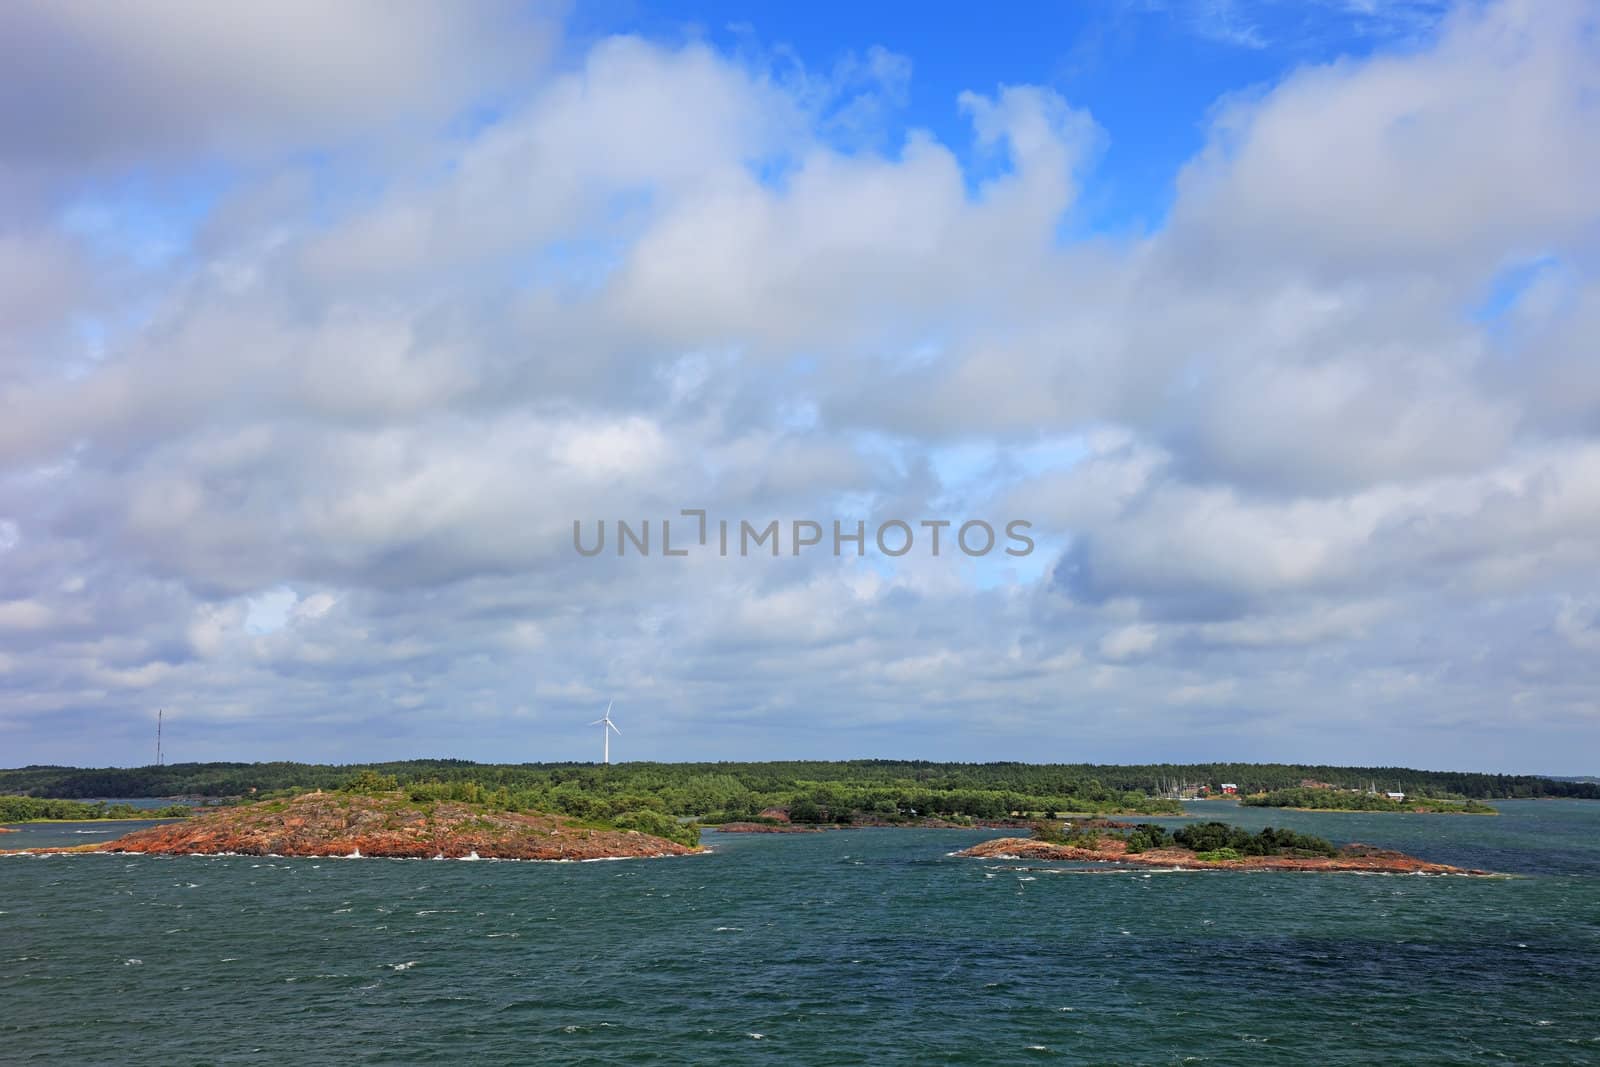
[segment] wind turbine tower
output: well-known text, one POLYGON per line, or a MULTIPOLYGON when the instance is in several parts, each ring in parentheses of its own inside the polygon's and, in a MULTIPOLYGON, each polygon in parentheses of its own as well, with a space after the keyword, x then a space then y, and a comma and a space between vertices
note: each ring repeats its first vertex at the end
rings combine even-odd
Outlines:
POLYGON ((611 720, 609 715, 613 702, 608 702, 608 706, 602 719, 593 721, 589 725, 595 725, 599 724, 603 726, 602 732, 604 740, 603 755, 603 762, 609 766, 609 739, 612 732, 616 732, 620 737, 620 731, 611 720))

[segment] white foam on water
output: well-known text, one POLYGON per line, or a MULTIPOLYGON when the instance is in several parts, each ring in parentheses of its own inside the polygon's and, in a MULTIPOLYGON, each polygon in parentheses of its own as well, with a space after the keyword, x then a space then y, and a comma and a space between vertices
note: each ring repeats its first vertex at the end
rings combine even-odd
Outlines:
POLYGON ((403 971, 408 970, 416 966, 419 961, 413 960, 400 963, 387 965, 390 969, 397 971, 403 971))

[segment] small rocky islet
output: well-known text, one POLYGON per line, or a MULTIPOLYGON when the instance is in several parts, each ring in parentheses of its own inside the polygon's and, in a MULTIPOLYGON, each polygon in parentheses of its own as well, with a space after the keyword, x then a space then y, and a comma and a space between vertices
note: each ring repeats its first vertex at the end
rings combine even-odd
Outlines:
POLYGON ((503 811, 458 801, 414 802, 402 792, 374 795, 316 792, 293 797, 213 810, 180 821, 139 829, 112 841, 71 848, 34 849, 29 852, 87 852, 192 855, 236 854, 257 856, 557 860, 648 858, 694 854, 705 850, 637 831, 590 827, 566 817, 540 813, 503 811))
POLYGON ((1183 847, 1165 847, 1130 853, 1126 840, 1106 835, 1087 847, 1077 844, 1060 844, 1034 838, 1002 838, 984 842, 956 853, 960 856, 992 859, 1111 863, 1151 867, 1203 870, 1335 872, 1491 876, 1491 871, 1462 868, 1423 860, 1400 852, 1357 843, 1342 846, 1335 855, 1250 855, 1218 859, 1205 858, 1201 853, 1183 847))

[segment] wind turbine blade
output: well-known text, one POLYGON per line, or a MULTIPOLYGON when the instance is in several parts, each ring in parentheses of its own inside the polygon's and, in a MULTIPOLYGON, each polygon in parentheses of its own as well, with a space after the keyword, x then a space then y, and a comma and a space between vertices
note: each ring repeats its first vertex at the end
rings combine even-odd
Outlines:
POLYGON ((615 731, 619 736, 621 732, 618 727, 608 719, 606 721, 611 730, 615 731))
POLYGON ((610 720, 604 719, 599 720, 590 721, 589 725, 594 725, 599 724, 606 723, 610 720))

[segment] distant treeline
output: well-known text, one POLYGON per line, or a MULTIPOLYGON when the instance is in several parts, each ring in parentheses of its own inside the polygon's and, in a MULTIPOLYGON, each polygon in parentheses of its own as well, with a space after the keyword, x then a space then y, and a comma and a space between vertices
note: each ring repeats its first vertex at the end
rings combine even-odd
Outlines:
POLYGON ((82 801, 9 795, 0 795, 0 823, 10 823, 43 820, 86 821, 104 819, 146 819, 187 817, 193 810, 187 805, 173 805, 158 809, 142 809, 127 804, 87 803, 82 801))
POLYGON ((1403 789, 1409 796, 1490 799, 1529 797, 1576 797, 1600 799, 1600 784, 1524 776, 1425 771, 1392 767, 1351 768, 1277 764, 1112 765, 997 763, 976 764, 880 760, 692 763, 556 764, 483 764, 457 760, 413 760, 344 766, 294 763, 194 763, 136 768, 85 769, 37 766, 0 771, 0 792, 71 798, 106 796, 229 796, 343 786, 363 769, 394 778, 399 784, 469 782, 488 792, 503 790, 528 806, 580 815, 616 810, 621 799, 650 798, 653 809, 707 819, 749 817, 770 806, 794 807, 826 819, 841 819, 856 811, 889 817, 934 815, 997 819, 1013 813, 1171 811, 1175 806, 1153 795, 1178 783, 1209 785, 1214 792, 1225 782, 1237 784, 1243 794, 1299 787, 1304 779, 1353 788, 1403 789))
POLYGON ((796 821, 848 822, 861 815, 891 821, 932 816, 995 820, 1019 813, 1177 813, 1179 806, 1138 787, 1114 788, 1094 778, 1031 765, 964 765, 880 761, 686 764, 636 763, 601 766, 592 764, 492 765, 450 760, 421 760, 346 766, 295 764, 180 764, 145 768, 88 770, 36 767, 0 772, 0 789, 54 796, 93 796, 126 789, 117 795, 250 796, 293 790, 341 788, 365 770, 395 781, 399 787, 451 785, 470 786, 457 799, 480 798, 501 806, 563 813, 582 818, 615 818, 618 812, 649 810, 711 822, 749 818, 772 806, 787 809, 796 821))
POLYGON ((402 792, 410 802, 426 806, 446 801, 457 801, 497 811, 530 811, 576 815, 594 825, 637 831, 669 839, 690 846, 699 845, 700 827, 694 820, 684 821, 668 813, 660 799, 637 794, 587 795, 570 794, 556 798, 549 794, 513 790, 504 786, 489 791, 470 780, 411 782, 402 788, 396 778, 367 770, 358 771, 342 788, 349 792, 380 796, 402 792))
POLYGON ((1240 802, 1248 806, 1390 812, 1411 812, 1419 808, 1442 813, 1491 814, 1496 810, 1478 800, 1433 798, 1408 793, 1405 800, 1391 800, 1386 795, 1319 788, 1294 788, 1243 797, 1240 802))
POLYGON ((792 821, 808 823, 897 822, 934 817, 963 820, 1005 818, 1019 814, 1104 813, 1180 813, 1179 804, 1137 791, 1112 791, 1091 780, 1072 794, 1034 793, 945 782, 930 785, 910 778, 888 777, 824 780, 769 773, 732 773, 725 768, 754 765, 700 765, 701 773, 685 773, 685 764, 628 764, 606 768, 585 764, 542 768, 494 768, 495 774, 478 773, 484 768, 450 774, 419 773, 412 776, 362 769, 356 777, 381 779, 420 798, 460 800, 507 810, 538 810, 623 824, 623 820, 650 811, 673 817, 692 817, 708 823, 750 819, 771 808, 783 809, 792 821))

